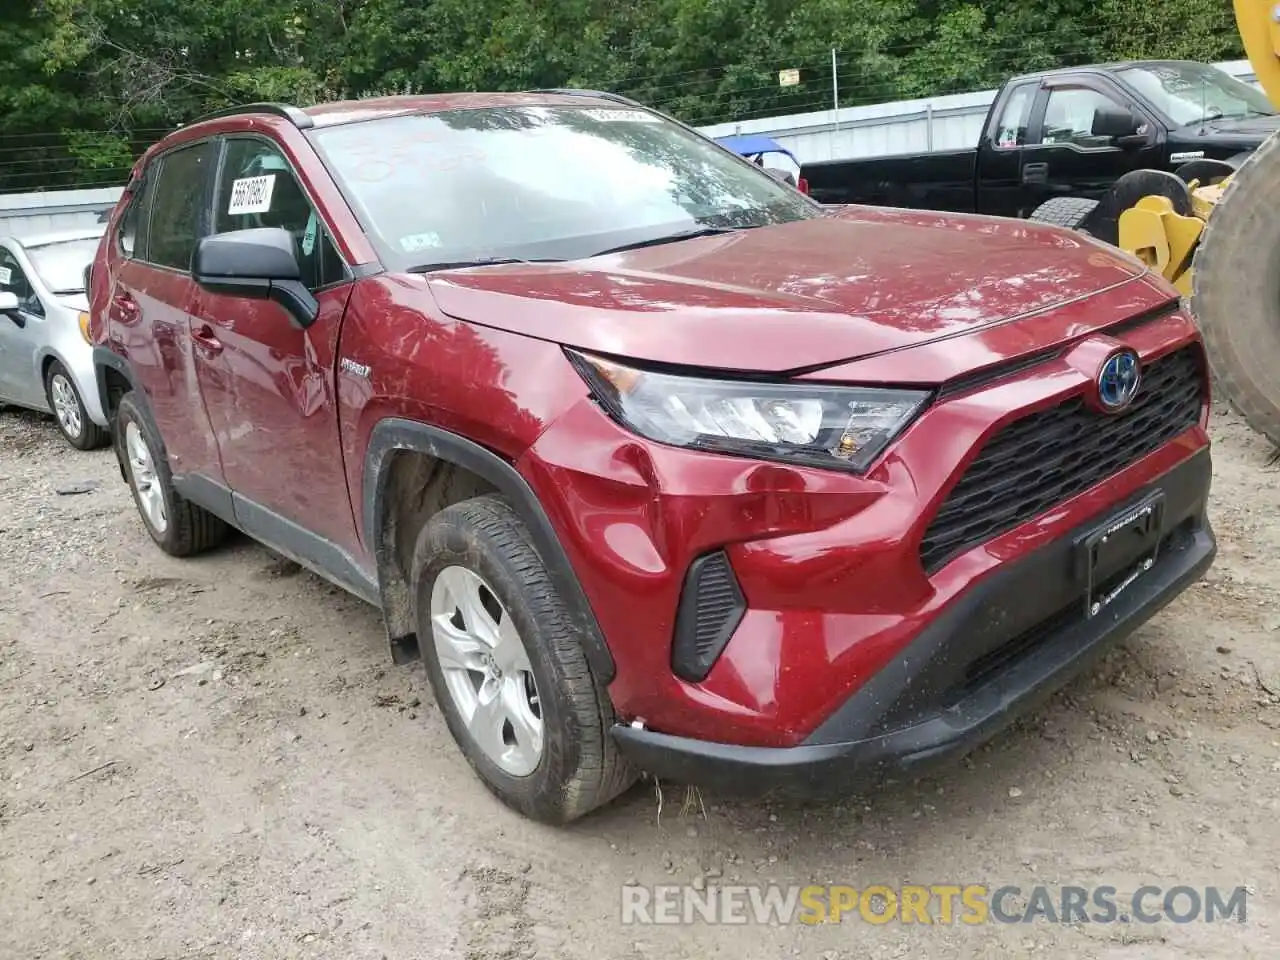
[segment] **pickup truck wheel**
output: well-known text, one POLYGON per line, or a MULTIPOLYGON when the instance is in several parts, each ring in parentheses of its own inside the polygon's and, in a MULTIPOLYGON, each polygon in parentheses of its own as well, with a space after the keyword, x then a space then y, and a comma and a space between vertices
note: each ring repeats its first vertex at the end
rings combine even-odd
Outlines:
POLYGON ((1075 197, 1061 197, 1048 200, 1033 211, 1028 218, 1033 221, 1052 224, 1070 229, 1078 229, 1098 204, 1097 200, 1075 197))
POLYGON ((484 785, 506 805, 534 820, 554 824, 567 823, 608 802, 632 784, 636 776, 620 755, 609 732, 615 717, 606 690, 592 673, 572 617, 555 588, 522 520, 501 496, 485 495, 447 507, 424 525, 415 546, 412 569, 418 637, 428 677, 451 734, 484 785))
POLYGON ((179 557, 194 555, 216 546, 224 540, 228 531, 222 520, 182 497, 173 487, 172 477, 158 432, 130 392, 122 398, 117 409, 115 424, 116 451, 145 527, 150 536, 165 553, 179 557))

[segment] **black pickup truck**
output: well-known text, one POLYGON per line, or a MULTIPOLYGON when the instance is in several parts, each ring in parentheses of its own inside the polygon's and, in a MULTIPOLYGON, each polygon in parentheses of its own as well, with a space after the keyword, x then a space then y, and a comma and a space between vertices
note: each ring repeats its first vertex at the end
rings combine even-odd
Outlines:
POLYGON ((989 110, 978 146, 964 150, 802 164, 801 174, 815 200, 829 204, 851 203, 1025 217, 1055 198, 1100 198, 1127 172, 1156 170, 1209 182, 1214 172, 1229 171, 1280 126, 1280 118, 1264 94, 1212 65, 1188 61, 1137 61, 1060 69, 1010 78, 1000 89, 989 110))

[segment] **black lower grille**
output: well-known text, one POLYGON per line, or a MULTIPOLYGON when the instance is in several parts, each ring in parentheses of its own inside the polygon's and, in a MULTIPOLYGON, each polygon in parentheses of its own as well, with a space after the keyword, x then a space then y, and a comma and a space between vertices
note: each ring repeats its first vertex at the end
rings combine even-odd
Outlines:
POLYGON ((921 540, 920 557, 926 573, 933 573, 956 555, 1012 529, 1083 492, 1163 445, 1199 421, 1204 390, 1204 376, 1197 345, 1175 351, 1144 366, 1142 385, 1131 406, 1121 414, 1096 413, 1078 396, 1050 409, 1028 415, 1008 425, 989 440, 946 499, 921 540))
POLYGON ((745 614, 745 599, 726 554, 721 550, 698 557, 689 567, 677 612, 675 638, 673 649, 673 669, 676 675, 691 682, 699 682, 707 676, 745 614))

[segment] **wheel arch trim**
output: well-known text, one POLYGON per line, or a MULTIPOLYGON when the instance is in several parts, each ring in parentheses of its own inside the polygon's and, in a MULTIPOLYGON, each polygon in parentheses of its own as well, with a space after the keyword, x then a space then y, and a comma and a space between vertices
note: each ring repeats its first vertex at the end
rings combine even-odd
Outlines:
MULTIPOLYGON (((394 598, 387 596, 391 572, 396 564, 394 547, 383 535, 387 518, 387 488, 395 452, 403 451, 421 453, 470 471, 493 485, 507 499, 530 530, 534 545, 546 566, 548 573, 575 620, 591 669, 601 683, 609 684, 615 676, 615 665, 594 612, 551 521, 529 484, 513 465, 485 447, 449 431, 407 419, 391 417, 379 421, 372 430, 364 461, 361 514, 364 535, 377 565, 379 591, 389 632, 394 635, 394 598)), ((393 649, 404 639, 391 635, 393 649)))

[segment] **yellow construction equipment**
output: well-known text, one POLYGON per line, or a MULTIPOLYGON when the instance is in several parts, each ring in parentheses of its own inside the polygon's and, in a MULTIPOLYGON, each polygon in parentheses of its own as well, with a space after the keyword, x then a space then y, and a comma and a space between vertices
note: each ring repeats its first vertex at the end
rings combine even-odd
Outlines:
MULTIPOLYGON (((1271 205, 1280 203, 1280 134, 1272 135, 1236 169, 1205 183, 1192 179, 1178 204, 1160 192, 1144 195, 1120 214, 1117 225, 1118 245, 1170 280, 1190 301, 1191 310, 1203 332, 1218 387, 1252 427, 1280 447, 1280 211, 1271 205)), ((1233 0, 1238 29, 1255 76, 1270 101, 1280 109, 1280 4, 1273 0, 1233 0)), ((1142 171, 1154 179, 1171 175, 1142 171)))

